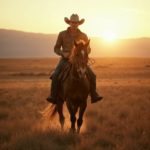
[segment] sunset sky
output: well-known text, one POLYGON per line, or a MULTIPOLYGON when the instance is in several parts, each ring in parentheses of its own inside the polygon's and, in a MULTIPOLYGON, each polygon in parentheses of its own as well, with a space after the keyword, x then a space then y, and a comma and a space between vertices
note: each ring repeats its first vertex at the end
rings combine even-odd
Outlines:
POLYGON ((0 0, 0 28, 20 30, 29 32, 52 33, 57 33, 61 31, 66 29, 68 25, 64 21, 64 16, 69 18, 72 13, 76 13, 80 15, 80 19, 85 18, 85 23, 79 27, 84 32, 85 32, 90 36, 108 37, 117 38, 129 38, 146 37, 150 37, 150 0, 0 0))

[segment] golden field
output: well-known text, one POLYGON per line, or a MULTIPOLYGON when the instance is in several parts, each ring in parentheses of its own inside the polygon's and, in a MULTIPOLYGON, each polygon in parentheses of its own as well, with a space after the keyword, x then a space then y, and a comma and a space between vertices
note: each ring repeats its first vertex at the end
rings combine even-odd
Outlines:
POLYGON ((64 106, 66 121, 65 130, 61 132, 57 115, 54 120, 47 120, 42 117, 41 111, 43 111, 48 104, 46 97, 48 97, 50 85, 49 74, 54 68, 59 59, 49 58, 46 59, 0 59, 0 150, 150 150, 150 58, 94 58, 90 64, 97 76, 97 91, 104 97, 103 101, 93 104, 90 103, 90 96, 88 99, 88 106, 84 116, 84 120, 80 135, 75 134, 71 134, 68 132, 70 123, 67 110, 64 106))

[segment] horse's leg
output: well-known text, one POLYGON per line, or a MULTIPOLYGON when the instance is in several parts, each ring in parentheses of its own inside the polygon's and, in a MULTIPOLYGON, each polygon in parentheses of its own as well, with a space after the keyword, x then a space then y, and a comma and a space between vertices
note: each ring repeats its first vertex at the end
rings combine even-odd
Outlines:
POLYGON ((63 130, 65 118, 63 114, 63 102, 62 102, 58 104, 57 103, 57 108, 59 116, 59 121, 61 125, 61 129, 63 130))
POLYGON ((76 120, 76 115, 75 117, 77 110, 78 107, 73 105, 69 103, 67 103, 67 107, 69 111, 70 115, 71 126, 70 131, 71 132, 73 132, 73 134, 76 130, 75 126, 76 120))
POLYGON ((80 129, 83 121, 82 117, 83 119, 83 115, 87 106, 87 102, 85 102, 85 103, 80 105, 79 113, 79 117, 77 121, 77 133, 81 132, 80 131, 80 129))

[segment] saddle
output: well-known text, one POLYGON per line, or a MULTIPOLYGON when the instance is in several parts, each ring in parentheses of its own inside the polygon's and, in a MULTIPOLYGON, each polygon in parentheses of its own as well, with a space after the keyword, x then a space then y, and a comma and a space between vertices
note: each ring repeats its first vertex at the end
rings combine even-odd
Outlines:
MULTIPOLYGON (((58 79, 60 81, 65 81, 66 77, 67 78, 71 68, 71 64, 69 63, 67 63, 62 69, 61 73, 59 74, 58 79)), ((50 75, 50 79, 52 80, 54 72, 56 71, 54 70, 53 70, 50 75)))

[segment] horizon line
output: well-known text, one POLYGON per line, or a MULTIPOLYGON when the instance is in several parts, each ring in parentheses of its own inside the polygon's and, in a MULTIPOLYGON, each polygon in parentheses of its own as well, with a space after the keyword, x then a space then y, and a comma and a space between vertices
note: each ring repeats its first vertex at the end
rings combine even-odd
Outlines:
MULTIPOLYGON (((28 33, 38 34, 49 35, 58 35, 58 33, 51 33, 37 32, 27 31, 21 30, 17 29, 19 30, 15 29, 5 28, 0 28, 0 30, 6 30, 19 32, 28 33)), ((150 36, 142 36, 138 37, 127 37, 121 38, 123 37, 120 38, 116 38, 119 39, 146 39, 150 38, 150 36)), ((94 35, 89 35, 89 37, 93 37, 100 38, 102 37, 94 35)))
MULTIPOLYGON (((131 56, 100 56, 102 57, 98 56, 93 56, 89 58, 96 59, 108 59, 106 58, 110 59, 108 58, 122 59, 150 59, 150 57, 148 56, 133 56, 135 57, 131 56)), ((36 57, 0 57, 0 60, 5 59, 59 59, 59 56, 44 57, 40 57, 36 56, 38 57, 34 56, 36 57)))

